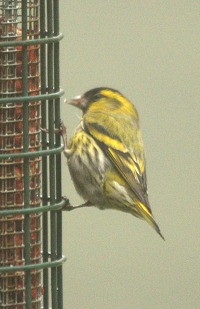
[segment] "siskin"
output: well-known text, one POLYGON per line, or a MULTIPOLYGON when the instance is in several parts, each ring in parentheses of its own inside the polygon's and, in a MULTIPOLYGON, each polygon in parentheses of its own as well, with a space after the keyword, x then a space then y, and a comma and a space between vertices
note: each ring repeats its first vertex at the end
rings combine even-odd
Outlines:
POLYGON ((81 109, 83 113, 82 120, 68 144, 64 133, 63 135, 64 145, 64 151, 67 158, 70 173, 76 189, 78 193, 82 196, 86 203, 77 207, 89 206, 94 205, 101 209, 114 209, 129 213, 141 219, 143 219, 153 227, 160 236, 164 239, 156 222, 153 217, 148 198, 147 190, 145 158, 143 145, 139 123, 138 113, 133 104, 124 96, 119 91, 105 87, 91 89, 84 94, 66 102, 81 109))

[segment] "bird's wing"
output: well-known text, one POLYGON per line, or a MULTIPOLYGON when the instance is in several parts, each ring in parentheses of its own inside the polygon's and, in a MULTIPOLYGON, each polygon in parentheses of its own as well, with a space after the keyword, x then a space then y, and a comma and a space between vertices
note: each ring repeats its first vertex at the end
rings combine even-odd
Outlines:
MULTIPOLYGON (((115 133, 110 127, 108 131, 105 127, 98 123, 86 118, 83 125, 85 130, 89 134, 93 137, 121 175, 139 201, 140 201, 146 209, 146 206, 148 210, 151 214, 151 211, 147 196, 146 179, 145 162, 138 156, 134 153, 130 153, 128 149, 115 133)), ((116 128, 113 129, 116 130, 116 128)))

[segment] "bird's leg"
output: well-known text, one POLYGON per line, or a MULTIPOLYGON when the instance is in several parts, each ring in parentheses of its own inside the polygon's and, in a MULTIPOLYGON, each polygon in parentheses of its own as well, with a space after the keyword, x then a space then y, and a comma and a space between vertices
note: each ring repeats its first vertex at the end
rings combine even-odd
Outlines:
POLYGON ((59 132, 62 137, 63 141, 64 149, 65 156, 68 152, 67 147, 67 133, 66 128, 62 120, 60 124, 60 128, 59 132))
MULTIPOLYGON (((60 121, 60 128, 56 128, 54 129, 54 133, 58 135, 58 134, 62 136, 63 143, 64 147, 64 153, 66 154, 68 153, 67 148, 67 133, 66 128, 63 122, 64 121, 60 121)), ((47 134, 49 134, 49 129, 44 128, 40 128, 41 130, 42 131, 46 133, 47 134)))
MULTIPOLYGON (((40 127, 40 129, 41 131, 47 133, 45 134, 49 134, 49 129, 44 128, 40 127)), ((61 129, 55 128, 54 131, 55 134, 58 134, 63 135, 61 133, 61 129)))
POLYGON ((63 208, 64 211, 69 211, 79 208, 93 206, 93 204, 90 204, 92 203, 88 201, 83 204, 76 206, 72 206, 70 203, 69 199, 68 199, 65 197, 62 198, 65 200, 65 204, 63 208))

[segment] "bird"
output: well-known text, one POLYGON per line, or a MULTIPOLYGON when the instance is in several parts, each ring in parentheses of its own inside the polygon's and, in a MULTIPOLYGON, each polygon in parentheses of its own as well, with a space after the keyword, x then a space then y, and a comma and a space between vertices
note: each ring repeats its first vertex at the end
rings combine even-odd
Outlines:
POLYGON ((146 164, 144 149, 139 122, 139 116, 134 104, 119 91, 109 87, 99 87, 87 91, 83 94, 69 100, 64 101, 78 108, 82 111, 82 117, 80 122, 74 133, 68 142, 66 134, 66 128, 62 122, 61 126, 64 148, 64 153, 66 157, 71 177, 77 192, 84 199, 85 203, 78 206, 72 206, 71 209, 82 207, 95 206, 101 209, 113 209, 132 214, 136 217, 144 220, 165 240, 153 216, 148 197, 147 187, 146 164))

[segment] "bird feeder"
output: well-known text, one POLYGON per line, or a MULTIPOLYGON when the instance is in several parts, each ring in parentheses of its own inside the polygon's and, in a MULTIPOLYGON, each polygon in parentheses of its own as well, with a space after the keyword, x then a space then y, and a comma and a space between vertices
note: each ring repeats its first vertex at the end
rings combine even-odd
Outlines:
POLYGON ((55 135, 55 129, 60 127, 60 97, 63 93, 59 84, 59 42, 63 35, 59 33, 59 1, 53 0, 44 1, 36 0, 21 1, 13 0, 1 0, 0 5, 0 309, 38 309, 45 308, 62 309, 62 265, 65 258, 62 254, 62 208, 65 202, 61 195, 61 151, 60 136, 55 135), (49 127, 48 135, 40 129, 49 127))

